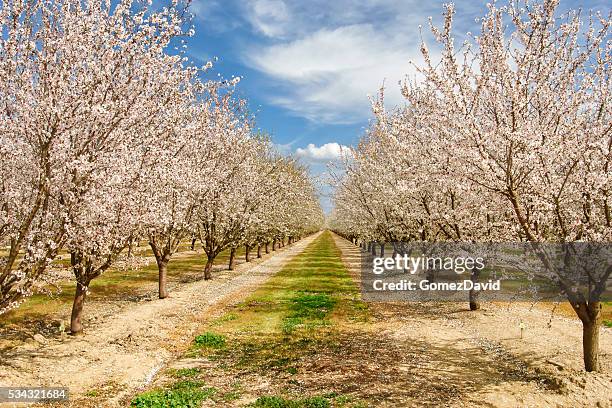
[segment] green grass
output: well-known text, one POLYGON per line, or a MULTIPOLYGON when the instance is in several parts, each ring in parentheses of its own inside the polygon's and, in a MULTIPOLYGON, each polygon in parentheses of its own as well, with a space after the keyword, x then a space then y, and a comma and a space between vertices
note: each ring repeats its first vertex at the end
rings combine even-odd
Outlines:
POLYGON ((206 387, 202 381, 186 380, 175 383, 168 389, 156 389, 141 394, 132 399, 130 406, 140 408, 193 408, 200 407, 203 401, 211 397, 216 393, 216 389, 211 387, 206 387))
POLYGON ((225 322, 237 319, 237 318, 236 314, 232 313, 227 313, 214 320, 211 324, 212 325, 223 324, 221 323, 225 322))
POLYGON ((233 404, 243 396, 256 399, 252 407, 280 407, 313 408, 337 406, 345 406, 352 398, 333 393, 309 395, 293 394, 289 389, 299 383, 293 378, 300 373, 300 363, 325 348, 336 347, 337 337, 342 327, 357 325, 368 320, 368 307, 359 300, 359 291, 342 263, 340 250, 335 246, 331 233, 324 233, 284 266, 279 272, 268 280, 246 299, 209 324, 209 328, 194 338, 192 347, 185 353, 186 357, 202 357, 215 362, 216 372, 224 373, 221 381, 212 381, 210 377, 213 373, 201 370, 196 367, 168 370, 164 374, 171 381, 170 385, 140 394, 132 400, 132 406, 138 407, 179 406, 199 406, 206 398, 218 403, 233 404), (285 378, 286 386, 281 388, 278 395, 267 396, 260 392, 251 395, 246 384, 237 382, 246 373, 252 373, 262 377, 285 378), (226 384, 215 389, 207 388, 201 380, 205 376, 215 384, 226 384))
POLYGON ((196 336, 194 341, 194 345, 199 348, 208 348, 219 349, 224 348, 226 344, 226 340, 225 336, 217 334, 210 332, 206 332, 206 333, 196 336))
POLYGON ((300 399, 288 399, 277 396, 264 396, 257 399, 256 402, 250 406, 254 408, 326 408, 331 407, 330 399, 320 396, 309 397, 300 399))
POLYGON ((291 301, 290 309, 291 313, 284 318, 282 324, 282 331, 286 334, 290 334, 299 327, 307 327, 311 328, 323 325, 328 324, 326 318, 333 309, 336 302, 330 295, 323 293, 312 293, 304 292, 296 295, 291 301))
MULTIPOLYGON (((226 371, 230 376, 237 372, 286 378, 287 390, 296 384, 292 377, 299 373, 302 360, 310 358, 325 348, 334 348, 342 328, 349 326, 353 329, 368 321, 369 312, 366 304, 361 302, 358 289, 345 268, 341 258, 341 251, 336 247, 331 233, 324 233, 300 254, 288 262, 282 269, 242 302, 235 306, 220 318, 214 320, 209 326, 214 332, 205 332, 206 340, 197 337, 192 348, 185 357, 204 357, 215 362, 217 369, 226 371), (200 346, 213 343, 221 335, 225 341, 223 347, 200 346)), ((338 399, 326 395, 291 395, 282 390, 278 396, 260 396, 254 407, 314 407, 341 406, 351 398, 345 396, 338 399)), ((223 395, 233 396, 232 390, 225 390, 218 398, 224 399, 223 395)), ((223 380, 230 382, 237 379, 230 377, 223 380)), ((241 394, 248 393, 248 389, 242 389, 241 394)))
POLYGON ((305 292, 299 294, 291 300, 292 303, 291 308, 293 312, 290 316, 293 317, 298 317, 308 319, 324 319, 334 307, 336 302, 330 295, 323 293, 309 293, 305 292))

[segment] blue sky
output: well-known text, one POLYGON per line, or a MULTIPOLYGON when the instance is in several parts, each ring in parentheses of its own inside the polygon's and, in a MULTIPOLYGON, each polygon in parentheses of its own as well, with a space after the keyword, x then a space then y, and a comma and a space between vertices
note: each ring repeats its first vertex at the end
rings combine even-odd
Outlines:
MULTIPOLYGON (((423 25, 423 32, 427 39, 427 22, 430 15, 436 24, 441 21, 442 1, 408 0, 191 0, 196 35, 188 41, 189 57, 203 63, 216 57, 213 73, 229 79, 234 75, 243 77, 237 89, 240 95, 248 99, 250 108, 255 113, 258 127, 272 135, 273 140, 284 153, 295 153, 312 168, 312 174, 324 176, 326 163, 338 153, 338 145, 354 145, 363 133, 370 119, 368 95, 374 95, 385 80, 387 106, 402 103, 397 82, 413 72, 408 61, 419 61, 419 24, 423 25)), ((474 20, 486 12, 486 1, 463 0, 455 2, 456 10, 454 30, 459 36, 467 32, 478 32, 478 23, 474 20)), ((561 1, 561 8, 593 8, 608 12, 611 8, 604 0, 561 1)), ((330 207, 329 198, 323 197, 322 204, 327 211, 330 207)), ((323 188, 326 196, 330 189, 323 188)))

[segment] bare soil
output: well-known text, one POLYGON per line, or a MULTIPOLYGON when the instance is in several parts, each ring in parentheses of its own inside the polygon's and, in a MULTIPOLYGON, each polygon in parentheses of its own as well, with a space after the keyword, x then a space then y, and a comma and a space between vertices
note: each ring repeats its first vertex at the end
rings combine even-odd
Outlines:
MULTIPOLYGON (((579 319, 552 314, 552 306, 548 308, 521 303, 505 304, 483 304, 480 311, 470 311, 467 303, 372 303, 369 308, 374 317, 372 332, 377 341, 371 341, 367 334, 360 340, 353 337, 343 348, 343 362, 348 365, 351 360, 357 363, 367 358, 375 366, 370 371, 378 376, 377 387, 384 405, 393 406, 506 407, 612 407, 612 329, 602 328, 600 340, 600 358, 604 373, 586 373, 583 369, 581 345, 582 331, 579 319), (522 339, 520 333, 519 322, 527 325, 522 339), (393 398, 399 398, 398 404, 393 403, 393 398)), ((336 245, 341 249, 344 261, 355 280, 359 281, 360 249, 336 235, 336 245)), ((363 376, 361 370, 352 370, 355 375, 363 376)), ((333 370, 341 373, 351 371, 348 366, 346 370, 333 370)))
POLYGON ((0 386, 68 386, 71 394, 71 406, 91 405, 82 399, 88 396, 95 396, 95 406, 107 407, 125 405, 125 399, 148 385, 159 371, 186 349, 199 329, 208 320, 217 316, 224 307, 240 301, 256 287, 280 269, 284 264, 319 235, 315 234, 258 259, 254 257, 252 262, 238 265, 234 271, 217 271, 210 281, 201 280, 178 285, 170 292, 170 297, 162 300, 150 296, 144 297, 137 302, 116 301, 99 302, 95 305, 86 305, 86 313, 97 318, 88 320, 85 335, 74 337, 66 335, 45 336, 43 343, 31 338, 20 344, 4 349, 0 352, 0 386))

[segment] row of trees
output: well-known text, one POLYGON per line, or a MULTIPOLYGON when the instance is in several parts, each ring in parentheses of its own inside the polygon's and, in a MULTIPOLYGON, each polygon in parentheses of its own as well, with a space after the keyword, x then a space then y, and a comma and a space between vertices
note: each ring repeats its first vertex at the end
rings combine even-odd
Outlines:
POLYGON ((276 153, 268 139, 255 131, 244 101, 233 95, 237 81, 205 81, 202 74, 212 66, 194 67, 184 55, 184 37, 194 34, 188 26, 188 11, 175 1, 168 7, 153 11, 149 4, 124 0, 115 5, 102 0, 13 0, 0 3, 0 228, 0 315, 17 307, 34 291, 46 288, 60 277, 49 266, 66 251, 77 283, 71 321, 71 332, 82 332, 81 318, 88 285, 113 265, 130 261, 128 248, 144 239, 148 240, 159 269, 159 298, 167 297, 166 274, 168 263, 182 241, 196 238, 207 256, 204 278, 210 279, 213 260, 222 250, 243 245, 264 245, 287 238, 294 239, 319 228, 323 220, 315 191, 304 168, 276 153))
MULTIPOLYGON (((418 79, 401 83, 406 105, 387 112, 383 104, 383 90, 373 104, 374 122, 357 147, 346 154, 344 178, 339 177, 331 226, 351 239, 363 241, 538 242, 609 242, 612 237, 612 117, 610 71, 612 43, 610 36, 611 17, 593 13, 587 19, 576 9, 559 16, 558 1, 546 0, 542 3, 518 2, 502 7, 492 4, 483 18, 479 35, 469 37, 457 48, 452 31, 454 8, 446 5, 443 27, 430 26, 441 56, 438 63, 424 42, 421 46, 424 64, 417 66, 418 79)), ((590 294, 574 293, 558 281, 583 325, 584 364, 587 371, 598 371, 598 341, 601 322, 601 302, 590 294)), ((604 286, 612 270, 610 266, 591 288, 604 286)))

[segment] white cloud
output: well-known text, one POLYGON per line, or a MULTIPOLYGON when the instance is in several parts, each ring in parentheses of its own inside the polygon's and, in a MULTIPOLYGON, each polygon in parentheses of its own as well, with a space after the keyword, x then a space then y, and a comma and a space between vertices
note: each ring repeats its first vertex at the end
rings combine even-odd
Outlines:
POLYGON ((415 75, 415 71, 409 61, 422 61, 418 44, 418 36, 406 35, 406 28, 397 31, 381 28, 369 23, 363 23, 334 27, 323 27, 289 41, 278 42, 271 45, 250 48, 246 59, 252 66, 276 81, 273 91, 268 98, 269 102, 288 110, 294 115, 307 118, 316 123, 348 124, 361 122, 370 115, 370 104, 367 95, 375 95, 384 83, 386 87, 385 98, 387 106, 395 106, 404 102, 397 82, 415 75))
POLYGON ((253 27, 258 31, 268 37, 281 37, 285 32, 287 23, 289 23, 290 19, 289 9, 283 0, 252 0, 247 3, 248 13, 247 18, 253 27))
MULTIPOLYGON (((370 105, 367 96, 376 94, 384 81, 386 88, 386 104, 391 107, 404 102, 397 83, 407 76, 414 80, 415 71, 409 63, 410 59, 421 64, 419 24, 423 26, 422 34, 427 42, 435 60, 437 51, 428 28, 428 19, 431 15, 436 26, 442 25, 442 2, 424 2, 420 0, 308 0, 250 0, 244 10, 256 31, 267 36, 265 41, 253 41, 244 52, 244 61, 273 80, 272 89, 266 90, 268 102, 288 110, 294 115, 307 118, 316 123, 331 124, 345 124, 362 123, 370 114, 370 105)), ((464 0, 459 2, 454 26, 458 45, 465 31, 473 31, 474 17, 486 10, 480 2, 464 0)))
POLYGON ((309 144, 304 148, 297 148, 295 153, 296 157, 301 158, 308 162, 315 162, 319 163, 324 162, 338 160, 348 151, 348 147, 334 142, 328 143, 318 146, 314 144, 309 144))

